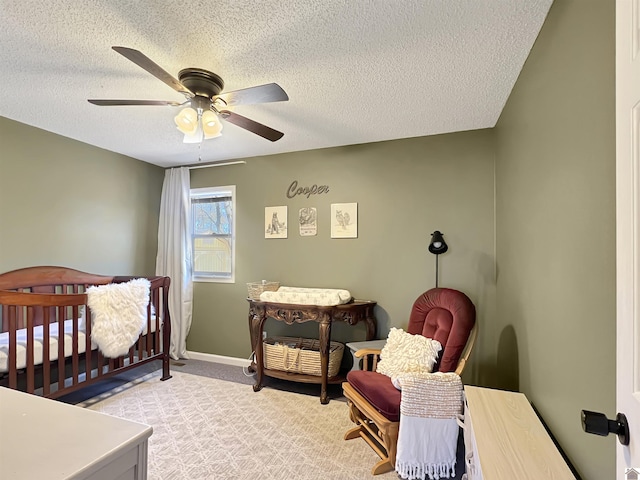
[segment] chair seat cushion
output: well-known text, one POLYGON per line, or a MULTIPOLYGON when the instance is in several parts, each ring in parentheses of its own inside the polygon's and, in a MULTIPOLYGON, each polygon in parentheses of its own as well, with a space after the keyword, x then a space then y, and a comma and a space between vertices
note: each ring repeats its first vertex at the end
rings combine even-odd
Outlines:
POLYGON ((379 373, 370 371, 355 370, 347 373, 347 380, 352 387, 358 392, 377 410, 388 419, 393 422, 399 421, 400 410, 401 392, 393 385, 390 377, 379 373))

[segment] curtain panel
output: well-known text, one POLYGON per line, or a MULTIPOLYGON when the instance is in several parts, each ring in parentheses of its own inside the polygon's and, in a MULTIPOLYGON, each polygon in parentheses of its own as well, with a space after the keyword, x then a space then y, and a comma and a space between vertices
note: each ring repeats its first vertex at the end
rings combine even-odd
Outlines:
POLYGON ((156 263, 156 275, 163 275, 171 277, 171 286, 169 290, 169 307, 171 318, 171 342, 170 355, 173 359, 188 358, 186 347, 186 339, 191 325, 192 315, 193 284, 192 279, 192 252, 190 220, 190 176, 189 169, 185 167, 166 169, 162 192, 158 233, 158 251, 156 263))

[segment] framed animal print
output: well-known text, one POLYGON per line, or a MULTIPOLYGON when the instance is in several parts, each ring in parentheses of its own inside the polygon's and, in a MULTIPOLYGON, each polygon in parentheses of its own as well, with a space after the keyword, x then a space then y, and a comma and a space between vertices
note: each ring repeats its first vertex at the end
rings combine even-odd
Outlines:
POLYGON ((339 204, 331 204, 331 238, 358 238, 357 221, 357 203, 341 203, 339 204))
POLYGON ((265 207, 265 238, 287 238, 287 214, 288 206, 276 206, 274 207, 265 207))
POLYGON ((314 207, 306 207, 299 210, 299 230, 300 236, 315 236, 317 233, 317 209, 314 207))

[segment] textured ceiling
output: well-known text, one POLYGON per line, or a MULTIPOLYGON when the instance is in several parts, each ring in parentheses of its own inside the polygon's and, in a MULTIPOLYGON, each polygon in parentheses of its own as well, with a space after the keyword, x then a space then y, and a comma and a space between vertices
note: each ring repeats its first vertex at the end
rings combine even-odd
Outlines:
POLYGON ((553 0, 361 0, 254 1, 158 0, 64 0, 60 1, 2 0, 0 7, 0 115, 5 117, 160 166, 173 166, 280 153, 494 127, 553 0), (175 77, 183 67, 200 67, 222 76, 227 91, 276 81, 290 96, 289 102, 236 106, 234 111, 285 133, 275 144, 226 122, 222 136, 199 144, 185 144, 173 121, 178 107, 157 106, 100 107, 87 103, 88 98, 185 101, 183 96, 110 48, 115 45, 138 49, 175 77))

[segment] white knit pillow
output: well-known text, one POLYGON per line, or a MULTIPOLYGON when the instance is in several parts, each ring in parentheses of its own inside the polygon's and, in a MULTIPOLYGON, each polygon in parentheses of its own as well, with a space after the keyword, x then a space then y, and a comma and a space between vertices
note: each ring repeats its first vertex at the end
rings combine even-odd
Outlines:
POLYGON ((419 335, 413 335, 395 327, 390 330, 386 344, 381 351, 380 358, 377 367, 377 372, 393 378, 403 373, 417 372, 424 373, 431 373, 439 353, 443 349, 439 341, 419 335))

